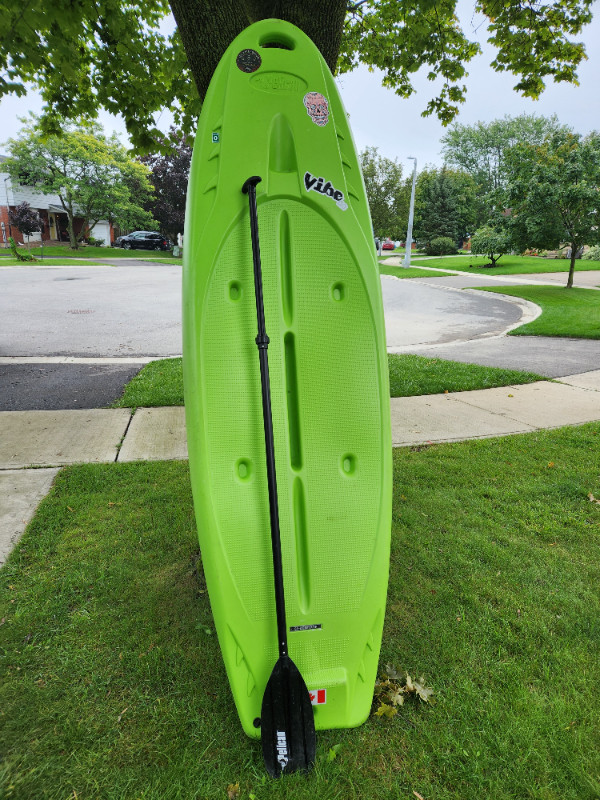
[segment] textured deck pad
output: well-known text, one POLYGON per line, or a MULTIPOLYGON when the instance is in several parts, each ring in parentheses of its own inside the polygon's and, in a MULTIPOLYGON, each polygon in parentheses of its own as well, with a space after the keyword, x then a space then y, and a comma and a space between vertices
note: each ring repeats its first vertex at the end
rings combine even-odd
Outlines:
POLYGON ((380 286, 364 189, 346 117, 329 71, 315 47, 303 33, 287 23, 271 20, 252 25, 233 42, 218 67, 205 102, 196 139, 188 197, 184 267, 184 373, 191 474, 203 561, 221 648, 241 721, 248 735, 260 735, 252 722, 259 716, 264 687, 278 655, 258 353, 254 339, 257 329, 247 197, 240 190, 250 175, 262 176, 257 194, 271 388, 285 588, 290 654, 314 695, 316 728, 345 727, 360 724, 369 712, 380 644, 388 573, 391 488, 389 397, 380 286))

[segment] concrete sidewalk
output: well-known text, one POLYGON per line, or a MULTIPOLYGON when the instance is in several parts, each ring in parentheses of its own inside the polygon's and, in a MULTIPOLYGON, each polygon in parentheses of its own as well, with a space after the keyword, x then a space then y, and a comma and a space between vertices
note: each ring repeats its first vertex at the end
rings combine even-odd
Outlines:
MULTIPOLYGON (((30 411, 0 412, 0 565, 4 561, 32 517, 38 504, 50 488, 60 466, 77 463, 107 463, 188 458, 183 407, 139 409, 133 414, 128 409, 103 409, 56 411, 30 411)), ((562 378, 558 382, 544 381, 531 384, 483 390, 391 399, 392 439, 394 446, 410 446, 507 435, 600 420, 600 369, 562 378)))

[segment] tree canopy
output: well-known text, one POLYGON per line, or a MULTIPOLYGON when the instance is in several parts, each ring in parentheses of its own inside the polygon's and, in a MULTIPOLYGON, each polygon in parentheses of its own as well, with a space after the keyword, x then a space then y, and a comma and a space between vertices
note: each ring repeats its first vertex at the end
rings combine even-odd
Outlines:
POLYGON ((429 168, 422 171, 418 176, 415 200, 415 221, 414 225, 415 239, 420 242, 429 243, 434 239, 441 237, 450 239, 457 247, 472 233, 478 220, 478 201, 476 184, 472 177, 464 171, 451 169, 445 166, 440 169, 429 168))
MULTIPOLYGON (((222 53, 239 32, 256 20, 275 16, 298 25, 314 40, 332 71, 347 72, 361 63, 383 71, 383 83, 404 98, 415 92, 411 77, 423 66, 431 79, 442 78, 442 86, 424 110, 448 123, 455 117, 466 90, 463 81, 469 61, 481 50, 476 42, 470 41, 457 20, 455 0, 224 0, 75 0, 67 5, 61 0, 32 0, 26 3, 0 0, 3 33, 0 37, 0 97, 8 93, 24 94, 29 86, 39 88, 45 101, 44 128, 57 131, 61 118, 74 119, 82 115, 93 116, 101 107, 123 116, 134 146, 148 150, 157 141, 154 113, 169 107, 186 133, 193 129, 208 84, 222 53), (171 34, 165 34, 161 26, 171 9, 179 27, 171 34)), ((518 78, 514 89, 531 98, 542 93, 545 79, 577 82, 577 68, 586 54, 582 43, 572 40, 592 18, 592 0, 548 0, 544 3, 527 0, 476 0, 476 10, 486 15, 490 40, 498 50, 491 68, 512 73, 518 78)))
POLYGON ((583 137, 570 131, 559 130, 547 136, 541 145, 520 144, 508 149, 506 156, 507 184, 505 192, 505 207, 510 210, 509 222, 512 239, 519 250, 529 247, 554 248, 568 242, 572 251, 567 287, 572 288, 576 254, 583 246, 600 243, 600 134, 595 132, 583 137))
POLYGON ((19 136, 8 143, 9 157, 3 164, 14 183, 32 187, 38 192, 57 195, 68 218, 68 228, 71 247, 76 248, 83 237, 100 219, 107 219, 127 229, 139 226, 156 227, 151 215, 141 207, 149 197, 151 188, 148 179, 148 168, 132 160, 116 136, 105 137, 99 125, 91 123, 79 128, 64 124, 60 135, 46 135, 41 132, 38 120, 34 116, 31 122, 23 128, 19 136), (84 219, 79 233, 75 235, 74 224, 75 215, 84 219))
POLYGON ((149 179, 154 189, 154 197, 145 205, 159 225, 161 232, 175 241, 178 233, 184 232, 186 197, 192 154, 192 147, 186 136, 175 128, 171 127, 169 134, 162 139, 164 153, 157 153, 141 157, 140 161, 150 169, 149 179))
POLYGON ((473 125, 454 124, 442 138, 442 151, 446 161, 469 173, 476 182, 480 193, 489 194, 505 185, 504 155, 508 148, 519 143, 534 145, 541 144, 548 134, 560 129, 566 129, 558 120, 556 115, 549 117, 524 114, 515 117, 506 116, 502 119, 496 119, 489 123, 479 122, 473 125))
POLYGON ((395 239, 404 237, 407 223, 410 193, 410 189, 402 179, 402 167, 397 161, 381 156, 376 147, 367 147, 360 155, 360 162, 372 219, 373 227, 375 236, 381 238, 389 236, 395 239))

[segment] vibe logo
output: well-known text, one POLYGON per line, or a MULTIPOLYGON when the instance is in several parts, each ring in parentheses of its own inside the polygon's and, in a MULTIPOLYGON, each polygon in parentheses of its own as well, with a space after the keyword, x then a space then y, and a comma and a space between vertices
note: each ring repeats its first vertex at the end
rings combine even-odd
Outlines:
POLYGON ((287 765, 289 760, 288 757, 288 748, 286 735, 284 731, 276 730, 277 742, 276 746, 277 752, 277 760, 283 771, 287 765))
POLYGON ((342 210, 346 210, 348 206, 345 200, 343 192, 334 188, 330 181, 326 181, 323 177, 316 177, 307 171, 304 176, 304 183, 307 191, 314 191, 327 196, 333 199, 338 207, 342 210))

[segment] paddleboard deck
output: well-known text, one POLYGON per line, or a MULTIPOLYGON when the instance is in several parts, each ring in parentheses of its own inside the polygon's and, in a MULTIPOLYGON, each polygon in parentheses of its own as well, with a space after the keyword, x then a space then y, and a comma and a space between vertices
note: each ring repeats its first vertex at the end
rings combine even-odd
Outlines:
POLYGON ((258 738, 262 694, 278 654, 259 363, 255 341, 257 329, 248 203, 240 188, 251 175, 261 176, 257 197, 266 327, 270 338, 269 361, 289 651, 311 692, 317 730, 360 725, 369 714, 381 640, 388 575, 391 513, 391 444, 388 375, 380 281, 365 190, 345 111, 328 68, 314 44, 298 28, 276 19, 250 25, 228 48, 213 77, 199 121, 189 182, 184 251, 184 383, 190 470, 203 564, 220 645, 237 709, 246 734, 258 738))

